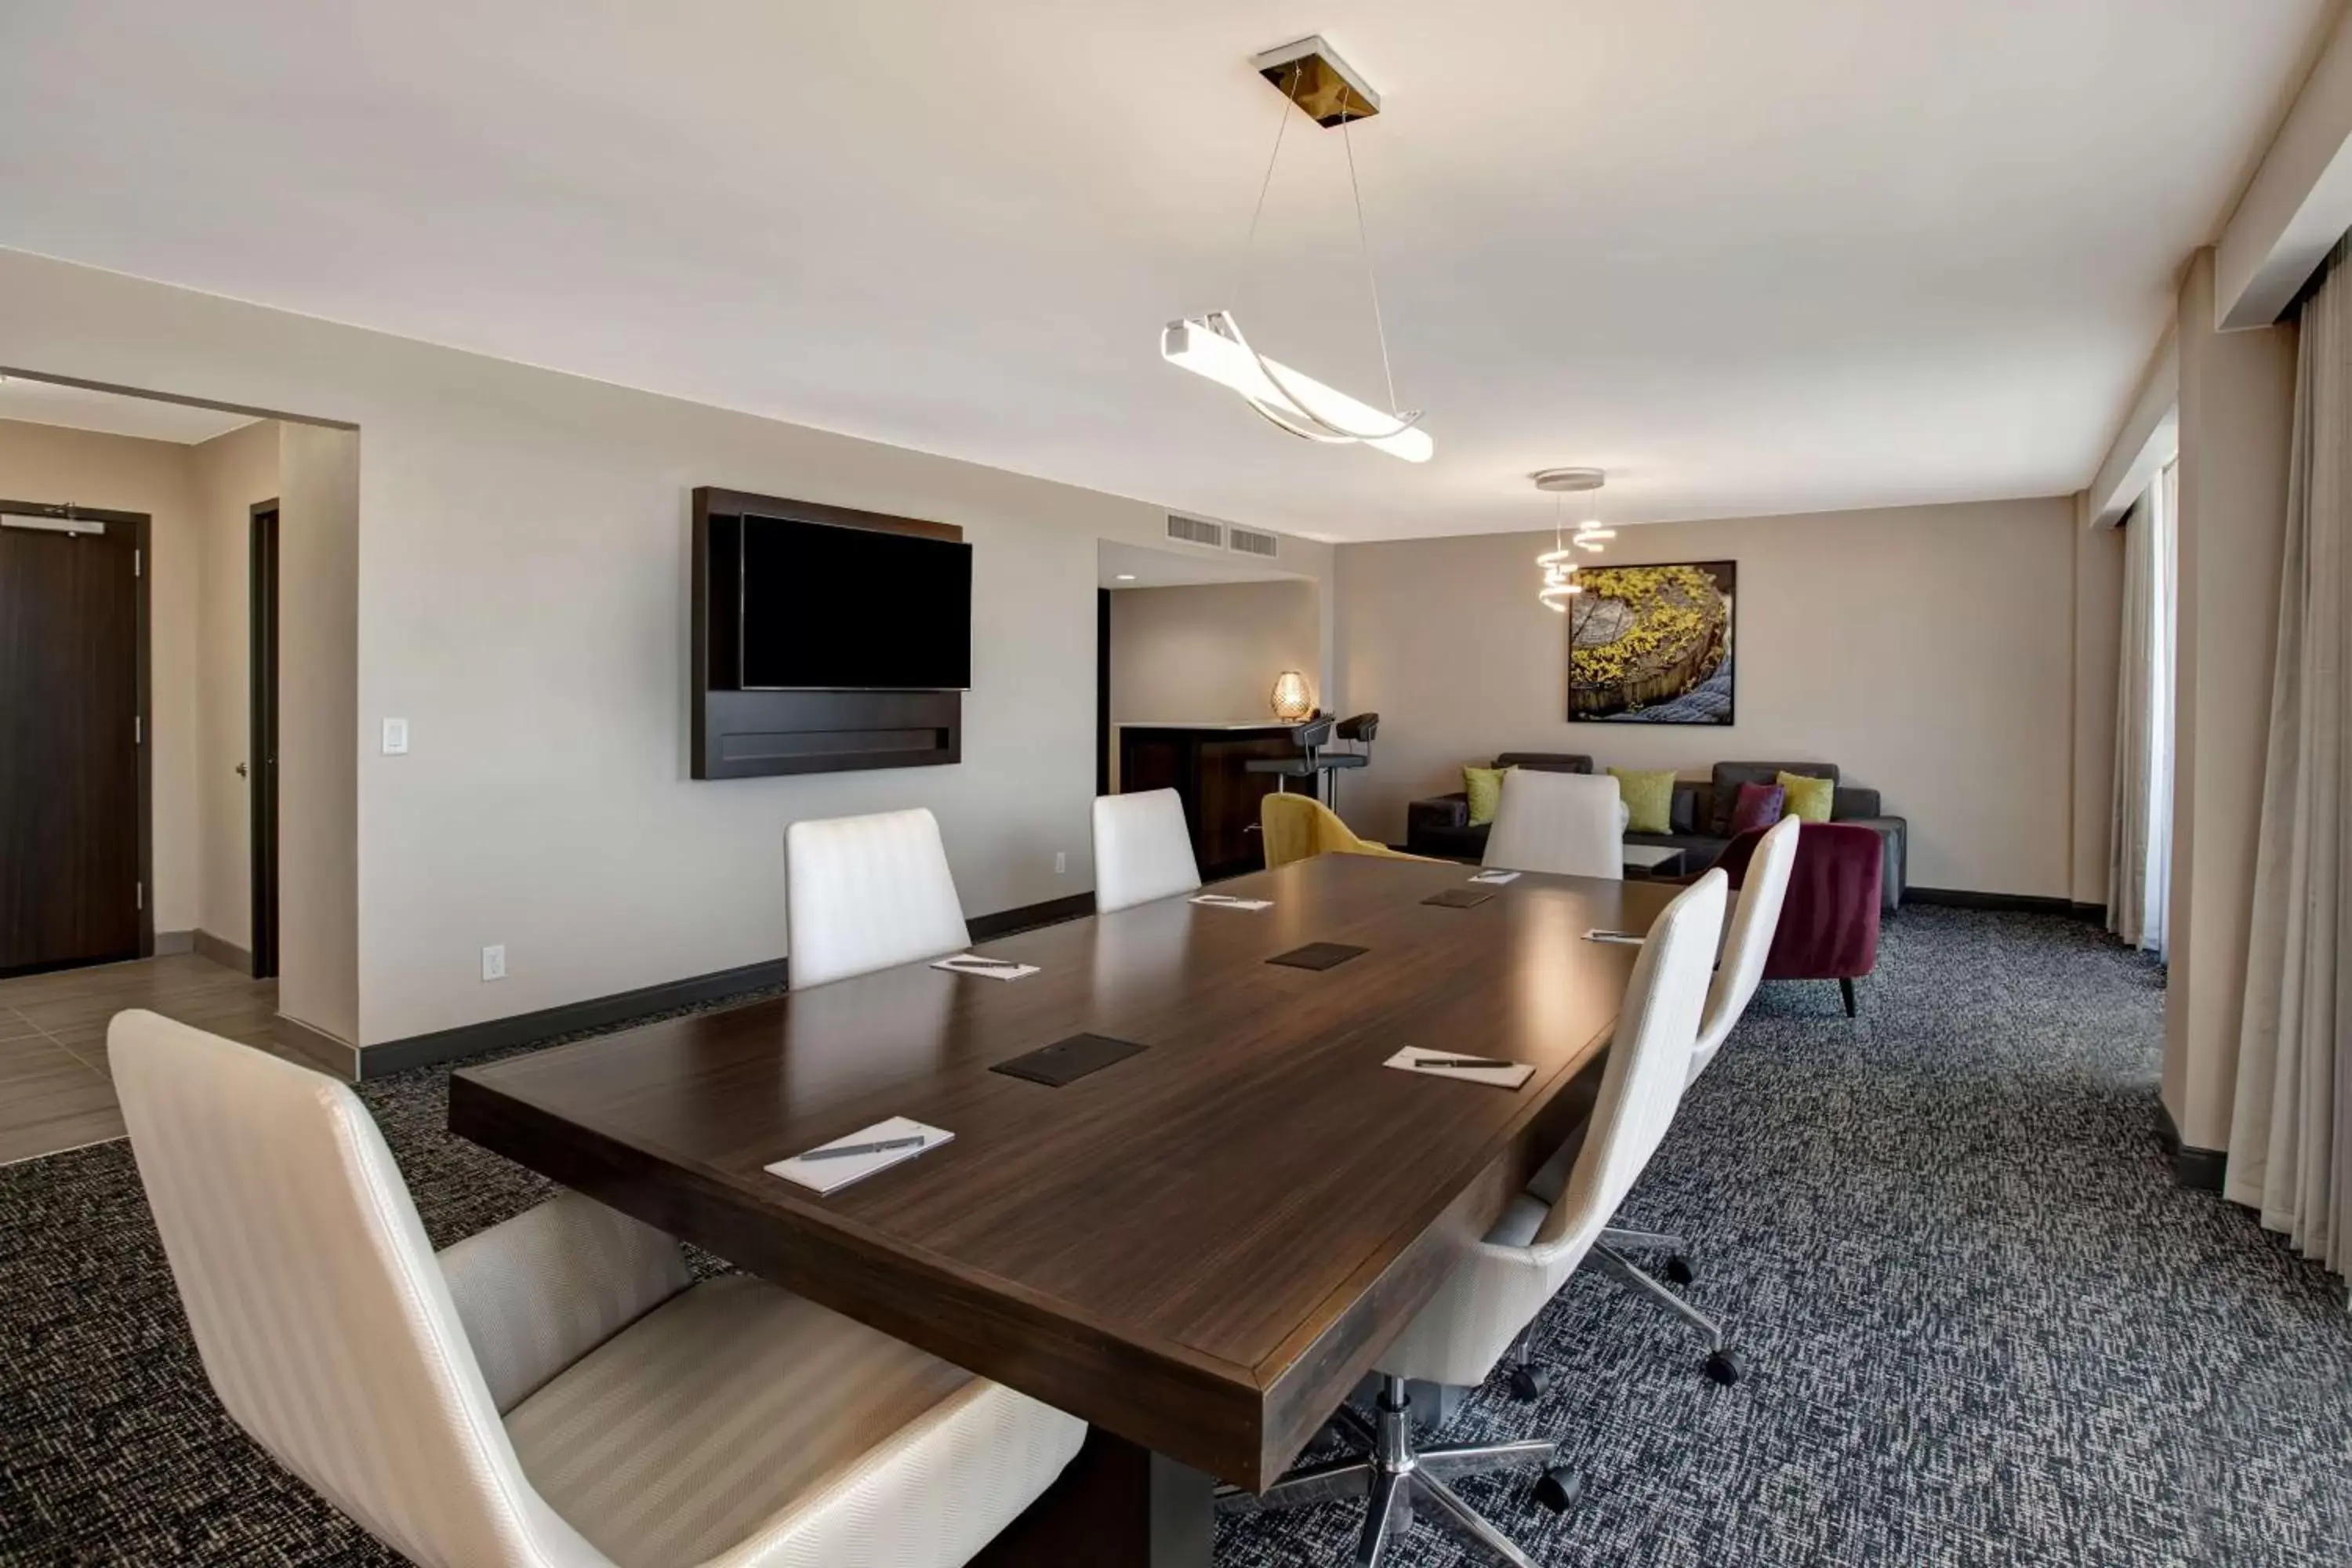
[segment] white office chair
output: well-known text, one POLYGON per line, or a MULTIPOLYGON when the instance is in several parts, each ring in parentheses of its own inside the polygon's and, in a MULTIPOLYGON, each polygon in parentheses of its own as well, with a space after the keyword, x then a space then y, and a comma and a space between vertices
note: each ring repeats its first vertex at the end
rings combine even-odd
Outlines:
POLYGON ((388 1546, 426 1568, 901 1568, 962 1564, 1042 1492, 1079 1448, 1084 1424, 759 1280, 737 1275, 692 1285, 675 1240, 583 1197, 566 1194, 435 1255, 380 1132, 349 1087, 324 1076, 142 1011, 119 1014, 109 1032, 110 1063, 141 1176, 209 1380, 231 1416, 276 1459, 388 1546))
MULTIPOLYGON (((1381 1386, 1371 1420, 1344 1405, 1335 1419, 1367 1444, 1368 1457, 1311 1467, 1278 1480, 1256 1500, 1236 1490, 1219 1494, 1222 1508, 1282 1507, 1349 1495, 1368 1498, 1357 1559, 1360 1568, 1376 1568, 1414 1513, 1440 1523, 1465 1544, 1515 1568, 1534 1568, 1528 1558, 1453 1489, 1451 1478, 1527 1462, 1549 1465, 1557 1444, 1540 1439, 1420 1450, 1413 1442, 1407 1380, 1475 1386, 1503 1360, 1588 1255, 1610 1256, 1601 1240, 1610 1219, 1664 1136, 1684 1093, 1727 901, 1727 879, 1711 870, 1674 899, 1654 925, 1633 971, 1590 1126, 1562 1196, 1549 1206, 1523 1194, 1481 1243, 1470 1250, 1379 1361, 1381 1386)), ((1572 1479, 1549 1469, 1538 1496, 1563 1508, 1579 1489, 1572 1479)))
POLYGON ((1180 797, 1173 788, 1150 792, 1097 796, 1091 807, 1097 912, 1108 913, 1134 905, 1198 889, 1202 885, 1180 797))
MULTIPOLYGON (((1731 916, 1721 959, 1711 984, 1688 1073, 1694 1084, 1745 1012, 1759 984, 1785 898, 1801 824, 1789 816, 1766 832, 1758 844, 1731 916)), ((1612 1271, 1643 1295, 1681 1317, 1708 1342, 1707 1374, 1728 1384, 1743 1374, 1738 1359, 1727 1349, 1722 1326, 1679 1298, 1615 1249, 1633 1247, 1667 1253, 1664 1275, 1675 1285, 1688 1285, 1696 1276, 1685 1238, 1674 1234, 1611 1227, 1601 1237, 1612 1252, 1612 1271)), ((1530 1181, 1528 1192, 1540 1202, 1554 1202, 1563 1191, 1576 1151, 1573 1140, 1530 1181)), ((1512 1376, 1514 1391, 1525 1399, 1539 1398, 1549 1382, 1543 1369, 1528 1361, 1522 1349, 1512 1376)))
POLYGON ((796 990, 962 950, 971 941, 936 821, 928 808, 792 824, 786 833, 789 984, 796 990))
POLYGON ((1490 868, 1622 879, 1623 875, 1622 836, 1625 817, 1617 780, 1613 776, 1567 773, 1519 767, 1505 773, 1497 812, 1487 840, 1483 864, 1490 868))
POLYGON ((1779 822, 1759 840, 1730 918, 1721 962, 1715 973, 1689 1073, 1694 1082, 1717 1054, 1751 1001, 1760 981, 1788 889, 1801 824, 1792 816, 1779 822))

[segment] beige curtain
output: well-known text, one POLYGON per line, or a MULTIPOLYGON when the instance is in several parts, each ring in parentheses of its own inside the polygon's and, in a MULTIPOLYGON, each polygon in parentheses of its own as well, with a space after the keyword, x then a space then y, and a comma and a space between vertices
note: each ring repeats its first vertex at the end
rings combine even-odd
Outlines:
POLYGON ((2278 632, 2237 1088, 2224 1192, 2232 1200, 2259 1209, 2264 1226, 2287 1234, 2298 1249, 2341 1272, 2352 1264, 2352 873, 2346 862, 2352 850, 2352 298, 2347 297, 2347 247, 2339 245, 2326 279, 2303 306, 2278 632))
POLYGON ((2108 928, 2135 947, 2165 951, 2170 838, 2171 715, 2174 528, 2173 469, 2167 468, 2126 518, 2126 576, 2122 608, 2108 894, 2108 928))

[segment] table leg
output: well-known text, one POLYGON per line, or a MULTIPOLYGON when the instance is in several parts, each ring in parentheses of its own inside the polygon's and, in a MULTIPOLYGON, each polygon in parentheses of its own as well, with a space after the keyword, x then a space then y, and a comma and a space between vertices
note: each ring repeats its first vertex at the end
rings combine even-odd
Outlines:
POLYGON ((1211 1568, 1213 1531, 1213 1478, 1095 1427, 1090 1429, 1083 1448, 1052 1486, 971 1561, 971 1568, 1211 1568))

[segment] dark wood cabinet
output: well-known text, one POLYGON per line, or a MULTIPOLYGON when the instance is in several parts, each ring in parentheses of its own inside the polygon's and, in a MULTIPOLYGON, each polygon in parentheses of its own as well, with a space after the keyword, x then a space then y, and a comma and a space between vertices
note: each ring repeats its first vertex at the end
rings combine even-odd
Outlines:
POLYGON ((1213 879, 1260 868, 1265 864, 1258 828, 1262 797, 1276 789, 1277 776, 1245 770, 1248 760, 1288 756, 1297 752, 1294 724, 1270 723, 1262 725, 1121 726, 1119 730, 1119 792, 1135 793, 1173 787, 1182 801, 1196 860, 1204 878, 1213 879))

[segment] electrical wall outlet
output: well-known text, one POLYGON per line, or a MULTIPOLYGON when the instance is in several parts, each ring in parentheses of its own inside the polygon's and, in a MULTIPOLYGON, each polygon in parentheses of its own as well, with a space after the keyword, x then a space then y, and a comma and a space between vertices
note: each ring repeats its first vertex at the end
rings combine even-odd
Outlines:
POLYGON ((409 749, 408 721, 404 719, 387 718, 383 721, 382 736, 382 753, 387 755, 405 754, 409 749))
POLYGON ((481 951, 481 978, 486 982, 501 980, 506 977, 506 950, 502 944, 485 946, 481 951))
POLYGON ((1056 851, 1054 859, 1054 868, 1056 875, 1066 874, 1066 853, 1056 851))

